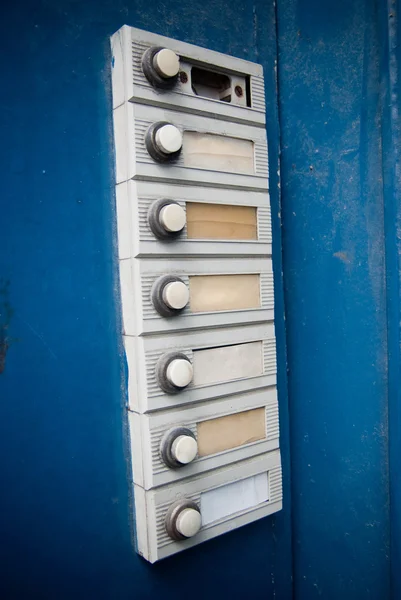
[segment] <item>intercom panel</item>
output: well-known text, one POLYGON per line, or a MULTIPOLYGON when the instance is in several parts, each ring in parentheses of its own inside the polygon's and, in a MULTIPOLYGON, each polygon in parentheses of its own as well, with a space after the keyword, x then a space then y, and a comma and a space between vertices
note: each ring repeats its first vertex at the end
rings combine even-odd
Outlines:
POLYGON ((128 370, 128 406, 135 513, 137 551, 152 563, 282 509, 282 495, 274 322, 274 300, 268 156, 262 69, 259 65, 126 26, 112 36, 113 115, 116 163, 116 205, 123 334, 128 370))

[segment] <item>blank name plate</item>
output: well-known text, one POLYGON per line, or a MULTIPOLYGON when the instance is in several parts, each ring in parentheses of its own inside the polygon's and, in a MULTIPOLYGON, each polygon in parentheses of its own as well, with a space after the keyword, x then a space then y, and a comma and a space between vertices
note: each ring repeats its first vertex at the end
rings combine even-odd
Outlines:
MULTIPOLYGON (((246 122, 265 125, 265 107, 263 70, 261 66, 242 59, 237 58, 135 28, 124 26, 112 36, 111 44, 112 46, 113 108, 117 108, 123 103, 128 101, 148 104, 170 106, 186 112, 209 113, 216 117, 231 121, 246 122), (250 107, 247 106, 245 93, 241 99, 235 98, 242 106, 233 103, 219 102, 194 94, 191 84, 191 68, 192 64, 225 73, 232 78, 249 78, 250 98, 250 107), (180 56, 180 70, 187 74, 187 83, 178 79, 172 90, 155 90, 144 76, 141 66, 142 54, 152 46, 162 46, 172 50, 180 56)), ((231 84, 234 88, 237 82, 233 80, 231 84)))
POLYGON ((193 386, 209 385, 246 378, 261 376, 264 372, 264 348, 263 341, 256 341, 239 344, 235 344, 227 346, 220 346, 216 348, 199 349, 193 350, 193 363, 194 371, 193 386))
POLYGON ((147 517, 137 521, 137 536, 138 552, 151 562, 159 560, 268 515, 282 509, 282 485, 280 453, 276 450, 244 461, 229 468, 215 469, 210 473, 148 491, 138 485, 134 485, 136 510, 141 506, 141 513, 147 517), (179 498, 194 500, 205 514, 204 522, 199 533, 192 538, 178 542, 171 540, 164 529, 165 516, 170 505, 179 498))
POLYGON ((218 417, 214 416, 212 418, 197 424, 198 454, 200 458, 206 457, 262 440, 266 439, 266 420, 268 419, 265 408, 263 407, 218 417))
POLYGON ((264 323, 259 325, 249 325, 238 328, 215 329, 170 336, 142 336, 138 337, 128 336, 124 338, 125 348, 129 371, 129 387, 130 409, 139 412, 145 412, 188 405, 229 395, 269 386, 276 385, 276 351, 273 323, 264 323), (167 394, 161 390, 155 375, 156 365, 162 354, 177 352, 185 354, 194 366, 194 378, 190 385, 177 394, 167 394))
POLYGON ((258 192, 174 185, 155 182, 131 180, 116 187, 119 259, 137 257, 162 256, 221 255, 242 256, 263 255, 270 256, 272 249, 270 201, 268 192, 258 192), (170 198, 179 203, 186 212, 187 225, 179 236, 170 240, 160 240, 155 237, 148 224, 147 216, 151 205, 160 198, 170 198))
POLYGON ((123 310, 124 331, 126 335, 156 333, 166 331, 175 332, 193 329, 244 324, 246 323, 274 321, 274 298, 272 265, 271 260, 258 258, 229 260, 209 258, 209 260, 195 259, 189 261, 172 259, 168 261, 161 259, 142 260, 139 265, 134 259, 120 261, 120 276, 123 310), (161 317, 154 308, 151 299, 152 286, 159 276, 171 273, 181 278, 189 287, 190 297, 188 306, 179 314, 168 318, 161 317), (141 280, 141 287, 134 285, 134 280, 141 280))
POLYGON ((268 502, 269 498, 269 473, 265 472, 201 493, 200 499, 201 505, 202 523, 204 527, 232 516, 254 508, 268 502))
POLYGON ((252 206, 238 206, 227 204, 218 204, 189 202, 186 207, 187 227, 187 235, 188 239, 225 240, 234 240, 241 241, 258 239, 257 208, 252 206))
POLYGON ((114 127, 116 154, 116 167, 117 183, 121 183, 130 179, 151 180, 157 179, 168 182, 176 182, 185 181, 187 185, 213 185, 219 187, 261 191, 267 190, 268 174, 268 162, 266 133, 264 128, 215 120, 216 119, 165 110, 156 107, 134 104, 120 106, 114 110, 114 127), (150 125, 161 121, 171 123, 181 130, 184 139, 181 153, 174 163, 164 164, 156 163, 147 152, 145 145, 145 134, 150 125), (213 148, 214 162, 209 161, 205 154, 208 145, 213 148), (215 162, 222 168, 218 171, 214 166, 215 162))
POLYGON ((165 411, 146 415, 130 412, 129 417, 132 445, 132 460, 135 482, 146 489, 152 488, 195 475, 264 453, 279 448, 279 427, 277 394, 276 387, 271 387, 255 391, 210 403, 205 403, 179 410, 165 411), (165 432, 175 426, 185 426, 195 433, 198 445, 198 456, 193 462, 178 469, 172 469, 166 466, 160 456, 160 442, 165 432))
POLYGON ((258 309, 261 307, 260 274, 237 274, 207 275, 189 275, 189 281, 190 299, 189 306, 192 313, 210 312, 234 310, 253 309, 258 309))
POLYGON ((232 173, 255 174, 255 150, 253 141, 225 135, 220 135, 208 133, 201 133, 194 131, 184 131, 183 138, 183 163, 185 167, 190 167, 232 173))

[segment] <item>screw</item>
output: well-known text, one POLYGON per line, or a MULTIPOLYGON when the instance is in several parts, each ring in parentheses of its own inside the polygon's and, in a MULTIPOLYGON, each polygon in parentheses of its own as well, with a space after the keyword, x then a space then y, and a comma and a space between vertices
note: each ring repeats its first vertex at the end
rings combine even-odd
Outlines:
POLYGON ((179 74, 180 81, 184 84, 188 82, 188 74, 183 71, 182 70, 179 74))
POLYGON ((236 87, 235 85, 235 93, 238 97, 242 97, 243 95, 243 90, 241 86, 237 85, 236 87))

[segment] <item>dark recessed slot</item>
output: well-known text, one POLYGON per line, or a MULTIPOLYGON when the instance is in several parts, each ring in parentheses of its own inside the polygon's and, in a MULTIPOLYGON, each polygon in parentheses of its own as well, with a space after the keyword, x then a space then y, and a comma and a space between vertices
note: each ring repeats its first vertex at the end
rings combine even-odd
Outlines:
POLYGON ((191 77, 192 89, 195 94, 201 96, 230 103, 231 101, 231 79, 226 75, 210 71, 196 67, 192 67, 191 72, 191 77))
POLYGON ((248 76, 246 76, 246 95, 247 107, 251 107, 252 106, 251 101, 251 92, 250 77, 248 76))

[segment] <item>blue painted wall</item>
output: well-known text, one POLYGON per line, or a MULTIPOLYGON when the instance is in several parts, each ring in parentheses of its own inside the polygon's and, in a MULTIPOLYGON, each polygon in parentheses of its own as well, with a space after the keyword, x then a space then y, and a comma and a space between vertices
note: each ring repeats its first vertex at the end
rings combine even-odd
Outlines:
POLYGON ((400 386, 401 370, 401 250, 401 187, 400 168, 401 136, 400 87, 401 39, 400 14, 401 4, 399 0, 388 2, 386 9, 381 12, 380 24, 382 39, 380 56, 382 75, 382 106, 383 162, 384 213, 385 233, 388 345, 388 378, 389 448, 391 549, 391 582, 392 598, 401 597, 401 573, 399 567, 401 559, 401 544, 400 540, 401 522, 401 480, 399 470, 401 451, 401 390, 400 386))
MULTIPOLYGON (((2 88, 0 119, 1 143, 0 169, 2 186, 0 228, 1 326, 4 348, 9 345, 0 382, 0 418, 1 494, 0 533, 2 598, 142 598, 175 598, 177 576, 184 587, 192 587, 200 598, 212 593, 257 598, 291 596, 290 506, 283 320, 282 301, 279 311, 279 324, 286 509, 280 514, 151 567, 134 553, 131 543, 127 448, 124 430, 125 383, 115 278, 114 201, 109 36, 125 23, 266 64, 271 163, 278 165, 278 139, 274 71, 276 47, 273 3, 207 0, 196 6, 188 0, 181 2, 104 0, 12 2, 3 8, 0 28, 2 88)), ((274 167, 272 178, 275 226, 278 232, 277 174, 274 167)), ((277 234, 276 255, 280 258, 277 234)))
MULTIPOLYGON (((397 387, 398 304, 387 309, 398 290, 397 231, 388 226, 397 211, 394 200, 395 176, 390 158, 394 141, 388 94, 389 49, 386 11, 377 0, 278 0, 277 23, 273 1, 223 0, 184 1, 37 0, 4 4, 0 24, 2 86, 0 120, 0 174, 0 427, 1 489, 0 534, 1 598, 174 598, 178 578, 199 597, 302 599, 389 599, 389 552, 387 320, 393 324, 392 406, 396 417, 397 387), (116 281, 109 36, 125 23, 262 63, 265 69, 274 236, 279 372, 285 506, 283 512, 151 567, 134 554, 131 543, 131 505, 125 424, 125 368, 120 339, 119 305, 116 281), (288 411, 281 269, 284 273, 288 355, 289 407, 288 411), (276 104, 275 61, 278 55, 279 131, 276 104), (277 172, 281 134, 281 209, 277 172), (385 240, 388 248, 386 297, 385 240)), ((394 426, 393 464, 400 447, 394 426)), ((392 499, 401 501, 396 483, 392 499)))

